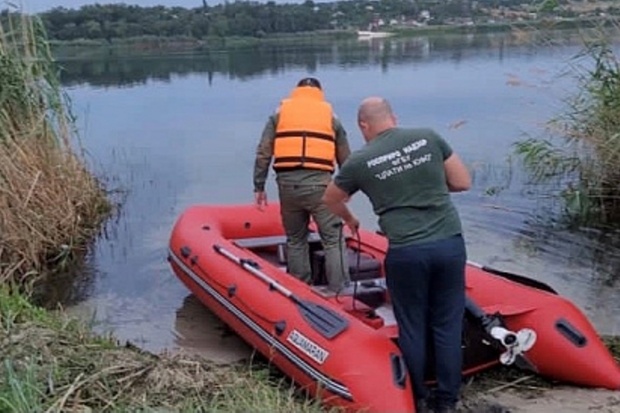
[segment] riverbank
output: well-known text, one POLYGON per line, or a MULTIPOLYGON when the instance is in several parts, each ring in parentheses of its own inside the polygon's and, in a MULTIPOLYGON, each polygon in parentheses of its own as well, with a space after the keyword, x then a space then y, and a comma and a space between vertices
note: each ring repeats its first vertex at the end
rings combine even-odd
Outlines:
POLYGON ((402 36, 411 36, 429 34, 466 34, 489 33, 499 33, 513 31, 532 31, 555 30, 580 30, 585 29, 609 27, 617 25, 617 18, 611 17, 602 17, 600 18, 590 18, 560 19, 548 18, 536 20, 528 20, 504 22, 450 25, 435 25, 408 27, 394 27, 384 30, 402 36))
POLYGON ((94 336, 87 325, 66 317, 62 311, 48 312, 31 304, 22 296, 8 293, 5 289, 0 289, 0 351, 3 361, 0 374, 0 411, 22 412, 101 411, 133 411, 150 408, 163 408, 175 411, 222 411, 319 412, 317 404, 297 396, 291 387, 277 383, 266 365, 249 366, 243 365, 218 366, 196 356, 179 354, 164 354, 156 355, 141 351, 130 343, 119 343, 112 336, 94 336))
MULTIPOLYGON (((198 53, 208 53, 240 48, 257 47, 263 45, 294 45, 333 42, 339 40, 358 40, 358 31, 350 29, 265 35, 260 37, 213 37, 201 39, 190 37, 167 37, 147 36, 101 40, 89 40, 85 39, 68 41, 51 40, 50 44, 55 55, 64 59, 71 58, 85 58, 100 55, 144 55, 162 53, 171 55, 191 52, 198 53)), ((427 35, 493 33, 500 33, 513 31, 570 30, 609 26, 614 24, 615 19, 602 18, 598 19, 568 19, 558 20, 542 19, 534 21, 524 21, 467 25, 394 26, 387 27, 381 30, 393 37, 413 37, 427 35)))
POLYGON ((171 55, 191 52, 204 53, 221 51, 238 48, 244 48, 276 44, 285 46, 290 45, 321 43, 357 38, 357 32, 353 30, 330 30, 328 31, 302 32, 289 34, 269 35, 258 37, 215 37, 200 39, 189 37, 168 37, 146 36, 107 40, 81 40, 63 41, 51 40, 50 44, 55 55, 64 58, 72 58, 91 57, 99 55, 118 54, 145 55, 155 53, 163 53, 171 55))
MULTIPOLYGON (((309 400, 261 357, 229 365, 217 365, 195 354, 173 353, 152 354, 141 350, 130 343, 120 343, 112 336, 98 336, 91 333, 88 325, 68 317, 61 311, 48 312, 31 304, 23 297, 0 289, 0 352, 3 356, 0 378, 0 411, 24 412, 99 411, 119 412, 146 409, 165 409, 169 411, 234 411, 318 413, 322 411, 317 401, 309 400)), ((543 412, 544 408, 568 412, 587 411, 590 407, 606 413, 620 404, 620 393, 559 386, 513 368, 497 368, 468 379, 460 412, 543 412)), ((605 339, 616 358, 620 357, 620 340, 605 339)))
POLYGON ((30 291, 46 279, 66 270, 72 263, 80 260, 91 241, 96 237, 102 223, 113 209, 102 181, 93 174, 80 145, 73 123, 74 118, 57 75, 58 71, 40 23, 22 17, 11 22, 9 31, 0 27, 0 285, 11 285, 22 291, 30 291))

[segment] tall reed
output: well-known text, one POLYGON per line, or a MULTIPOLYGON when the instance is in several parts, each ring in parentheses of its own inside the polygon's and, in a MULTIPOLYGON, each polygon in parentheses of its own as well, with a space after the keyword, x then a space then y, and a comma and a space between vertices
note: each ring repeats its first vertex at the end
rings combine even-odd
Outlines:
POLYGON ((93 235, 110 207, 102 185, 89 171, 74 128, 74 119, 70 112, 70 101, 60 86, 58 69, 51 54, 45 31, 39 19, 16 13, 3 13, 0 26, 0 282, 17 281, 20 286, 29 285, 51 270, 67 262, 93 235))
POLYGON ((620 222, 620 59, 614 52, 614 41, 620 34, 620 24, 616 21, 611 28, 601 27, 588 37, 583 37, 583 51, 575 57, 575 62, 569 69, 578 81, 578 91, 567 99, 565 112, 548 122, 548 138, 531 138, 515 143, 515 151, 525 166, 533 184, 537 185, 553 183, 549 188, 563 201, 563 209, 570 223, 593 225, 607 225, 620 222))

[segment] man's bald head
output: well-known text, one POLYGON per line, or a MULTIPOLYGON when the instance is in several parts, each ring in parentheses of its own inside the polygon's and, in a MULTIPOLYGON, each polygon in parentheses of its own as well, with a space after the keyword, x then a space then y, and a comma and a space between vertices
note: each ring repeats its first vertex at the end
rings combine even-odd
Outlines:
POLYGON ((359 108, 358 115, 358 119, 372 124, 383 121, 393 114, 392 113, 390 105, 384 98, 378 97, 370 97, 363 100, 359 108))
POLYGON ((358 123, 366 141, 369 141, 384 131, 392 128, 396 126, 396 119, 389 103, 386 99, 372 96, 363 100, 358 110, 358 123))

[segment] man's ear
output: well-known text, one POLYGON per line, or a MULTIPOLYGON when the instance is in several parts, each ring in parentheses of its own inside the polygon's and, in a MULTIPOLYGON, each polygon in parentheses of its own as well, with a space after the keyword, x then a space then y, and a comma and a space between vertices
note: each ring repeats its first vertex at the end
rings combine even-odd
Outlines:
POLYGON ((364 131, 368 129, 368 123, 364 121, 358 121, 358 126, 361 131, 364 131))

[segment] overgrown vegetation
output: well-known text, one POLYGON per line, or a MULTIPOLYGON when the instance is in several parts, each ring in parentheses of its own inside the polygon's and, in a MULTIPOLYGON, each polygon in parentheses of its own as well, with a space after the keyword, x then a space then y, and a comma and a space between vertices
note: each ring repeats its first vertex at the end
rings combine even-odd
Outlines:
MULTIPOLYGON (((197 356, 165 354, 155 355, 141 351, 130 344, 123 345, 112 338, 93 335, 87 325, 59 314, 53 314, 34 306, 22 297, 0 287, 0 353, 3 361, 0 365, 0 410, 18 413, 43 412, 63 412, 190 411, 194 412, 219 411, 225 412, 304 413, 325 412, 317 400, 310 400, 272 367, 260 359, 249 366, 245 363, 227 366, 216 366, 197 356)), ((544 391, 553 387, 554 383, 514 368, 502 366, 471 377, 465 386, 462 411, 479 413, 505 411, 485 400, 483 396, 504 388, 532 392, 540 398, 544 391)), ((616 359, 620 357, 620 341, 616 338, 604 338, 616 359)))
POLYGON ((314 412, 319 410, 318 403, 295 398, 291 387, 274 385, 273 378, 265 368, 252 369, 242 366, 223 368, 189 357, 149 354, 129 345, 123 346, 112 337, 93 335, 87 325, 66 317, 63 312, 50 312, 31 304, 30 287, 43 276, 61 270, 85 247, 109 212, 110 205, 100 182, 86 169, 86 159, 79 149, 68 99, 62 92, 43 26, 40 21, 22 16, 0 28, 0 408, 0 412, 133 411, 154 407, 182 411, 227 411, 314 412))
POLYGON ((67 99, 60 86, 57 71, 49 49, 46 35, 40 20, 23 17, 9 20, 0 29, 0 283, 15 282, 20 286, 31 284, 51 269, 60 269, 74 257, 94 234, 109 210, 110 206, 103 188, 86 167, 86 161, 78 146, 67 99))
MULTIPOLYGON (((562 202, 562 212, 571 224, 599 226, 619 223, 620 219, 620 62, 614 51, 608 30, 597 30, 594 37, 583 39, 585 50, 575 58, 575 63, 571 68, 578 81, 577 93, 566 100, 566 112, 550 121, 543 137, 539 138, 530 137, 515 144, 515 151, 524 165, 531 183, 536 187, 543 187, 562 202)), ((620 26, 615 22, 614 31, 620 34, 620 26)))
POLYGON ((308 401, 296 393, 293 387, 277 380, 263 364, 251 369, 243 365, 225 367, 215 366, 197 357, 164 354, 158 356, 141 351, 130 345, 122 346, 112 338, 92 335, 87 326, 74 320, 64 318, 61 314, 53 315, 34 306, 22 297, 0 288, 0 353, 2 357, 0 368, 0 410, 17 413, 83 411, 111 412, 144 411, 157 408, 161 411, 292 412, 321 412, 317 401, 308 401))

